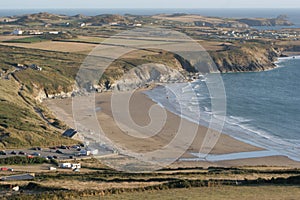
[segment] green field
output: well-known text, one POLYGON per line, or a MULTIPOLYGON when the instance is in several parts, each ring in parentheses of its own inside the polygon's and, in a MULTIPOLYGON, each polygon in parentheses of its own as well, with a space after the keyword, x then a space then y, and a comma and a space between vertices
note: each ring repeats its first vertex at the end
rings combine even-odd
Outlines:
POLYGON ((35 37, 29 37, 17 39, 9 40, 3 42, 8 43, 34 43, 46 41, 48 40, 38 36, 33 36, 35 37))

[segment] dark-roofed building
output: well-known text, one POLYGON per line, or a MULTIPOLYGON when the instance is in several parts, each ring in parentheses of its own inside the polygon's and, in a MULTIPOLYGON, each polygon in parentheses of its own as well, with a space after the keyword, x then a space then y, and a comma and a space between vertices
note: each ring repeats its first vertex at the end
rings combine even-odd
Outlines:
POLYGON ((63 134, 63 136, 71 138, 74 138, 77 133, 78 132, 74 129, 70 129, 66 130, 63 134))

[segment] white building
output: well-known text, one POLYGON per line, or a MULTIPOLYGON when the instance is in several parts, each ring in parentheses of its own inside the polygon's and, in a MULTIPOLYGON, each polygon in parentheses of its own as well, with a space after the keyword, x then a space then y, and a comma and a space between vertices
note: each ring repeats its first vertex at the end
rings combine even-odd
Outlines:
POLYGON ((81 164, 79 163, 75 163, 77 164, 72 164, 72 169, 80 169, 81 168, 81 164))
POLYGON ((49 170, 52 171, 56 171, 58 169, 54 167, 49 167, 49 170))
POLYGON ((72 168, 72 164, 70 163, 60 163, 59 166, 61 168, 69 169, 72 168))
POLYGON ((50 31, 47 33, 57 35, 59 34, 59 31, 50 31))
POLYGON ((79 163, 60 163, 59 166, 60 168, 67 169, 80 169, 81 168, 81 164, 79 163))
POLYGON ((15 30, 11 33, 14 35, 22 35, 23 33, 23 31, 18 29, 15 30))

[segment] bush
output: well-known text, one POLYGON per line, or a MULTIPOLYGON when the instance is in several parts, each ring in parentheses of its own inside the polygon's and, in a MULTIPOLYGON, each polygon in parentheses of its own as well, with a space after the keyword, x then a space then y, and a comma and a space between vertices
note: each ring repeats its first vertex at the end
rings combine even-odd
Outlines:
POLYGON ((37 164, 48 163, 48 160, 44 159, 46 158, 39 157, 35 157, 31 158, 18 156, 13 156, 15 157, 11 157, 1 158, 0 160, 0 164, 3 165, 18 165, 23 164, 21 165, 28 164, 37 164))

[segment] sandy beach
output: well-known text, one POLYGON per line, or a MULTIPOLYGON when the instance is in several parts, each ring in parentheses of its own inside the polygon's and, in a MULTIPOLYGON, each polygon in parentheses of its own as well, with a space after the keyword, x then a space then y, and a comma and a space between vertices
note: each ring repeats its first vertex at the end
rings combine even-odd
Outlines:
MULTIPOLYGON (((194 127, 195 124, 176 115, 168 111, 165 111, 167 117, 163 127, 161 129, 157 134, 151 137, 143 138, 134 138, 120 129, 115 122, 111 107, 111 93, 106 93, 96 94, 95 107, 100 109, 96 113, 99 124, 107 137, 116 144, 121 146, 134 152, 141 153, 150 152, 163 147, 169 143, 175 136, 178 130, 181 119, 187 124, 187 127, 194 127)), ((221 166, 262 166, 260 165, 274 166, 300 167, 300 163, 292 160, 284 156, 277 155, 265 155, 263 154, 259 157, 234 158, 230 159, 214 161, 196 161, 192 159, 198 158, 190 153, 199 153, 205 136, 207 134, 208 128, 202 126, 196 125, 198 130, 195 138, 190 146, 181 157, 184 160, 180 160, 173 164, 175 167, 198 167, 221 166)), ((263 152, 264 149, 242 142, 224 134, 221 134, 216 144, 210 153, 214 155, 227 155, 243 152, 263 152)), ((145 126, 150 123, 149 110, 155 103, 145 95, 141 90, 133 94, 130 100, 130 114, 135 123, 141 126, 145 126)), ((44 104, 61 120, 70 126, 74 128, 74 124, 72 110, 72 98, 67 99, 56 99, 44 101, 44 104)), ((85 97, 77 97, 81 99, 85 97)), ((153 116, 158 118, 161 116, 153 116)))

